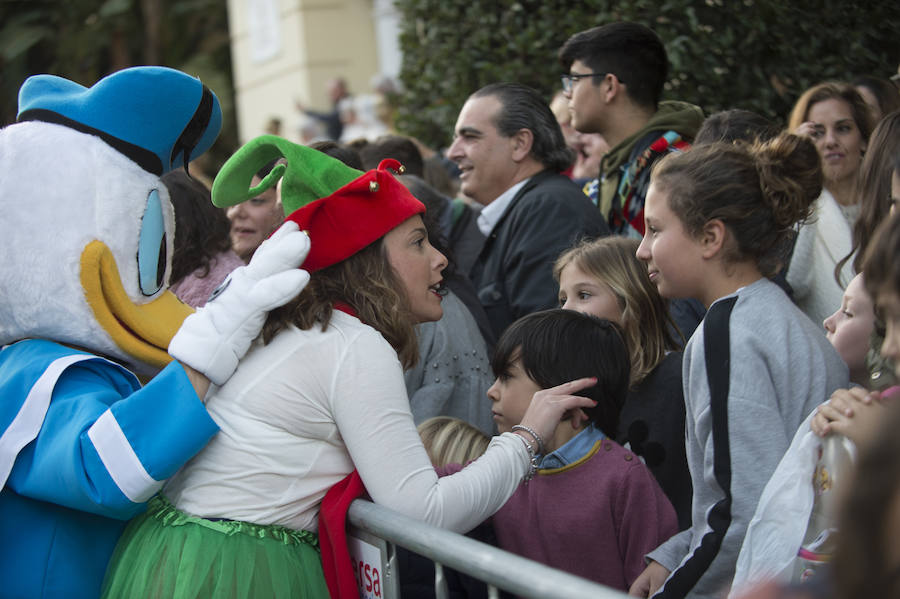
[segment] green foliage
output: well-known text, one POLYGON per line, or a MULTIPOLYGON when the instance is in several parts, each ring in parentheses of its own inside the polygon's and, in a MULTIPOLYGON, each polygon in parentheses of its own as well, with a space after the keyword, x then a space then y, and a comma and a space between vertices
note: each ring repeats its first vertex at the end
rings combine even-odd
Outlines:
POLYGON ((483 85, 502 80, 523 82, 540 90, 549 98, 559 87, 560 66, 555 54, 572 33, 615 20, 639 21, 655 30, 667 45, 671 71, 664 97, 700 104, 707 114, 727 108, 749 108, 783 124, 795 99, 805 88, 826 79, 848 79, 864 73, 886 78, 895 73, 900 55, 900 1, 878 0, 861 5, 840 0, 618 0, 573 2, 558 0, 396 0, 403 27, 400 40, 403 62, 400 78, 406 90, 398 110, 397 127, 434 147, 447 146, 458 112, 468 95, 483 85))
POLYGON ((179 69, 199 77, 220 99, 224 117, 223 130, 210 152, 208 172, 214 172, 237 146, 226 2, 216 0, 0 0, 0 120, 0 127, 16 120, 18 89, 29 75, 48 72, 90 86, 106 74, 133 65, 156 64, 179 69))

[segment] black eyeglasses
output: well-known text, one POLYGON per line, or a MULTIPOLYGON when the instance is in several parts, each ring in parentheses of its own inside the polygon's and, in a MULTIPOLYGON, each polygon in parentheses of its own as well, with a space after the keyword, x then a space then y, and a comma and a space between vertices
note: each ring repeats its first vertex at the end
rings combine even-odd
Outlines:
MULTIPOLYGON (((561 76, 561 80, 564 93, 570 93, 577 81, 583 78, 601 76, 601 77, 611 73, 587 73, 585 74, 565 74, 561 76)), ((618 83, 624 83, 620 78, 618 83)))

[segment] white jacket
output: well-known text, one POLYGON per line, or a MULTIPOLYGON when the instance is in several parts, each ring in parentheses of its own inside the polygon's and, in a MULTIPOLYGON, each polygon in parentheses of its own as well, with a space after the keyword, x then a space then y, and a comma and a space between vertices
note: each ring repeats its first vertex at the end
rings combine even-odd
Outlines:
POLYGON ((786 277, 794 292, 794 299, 803 312, 819 325, 841 305, 843 291, 855 274, 851 259, 844 264, 840 273, 841 285, 835 281, 834 272, 835 265, 850 252, 852 244, 852 229, 833 196, 824 187, 817 201, 813 220, 800 226, 797 238, 786 277))

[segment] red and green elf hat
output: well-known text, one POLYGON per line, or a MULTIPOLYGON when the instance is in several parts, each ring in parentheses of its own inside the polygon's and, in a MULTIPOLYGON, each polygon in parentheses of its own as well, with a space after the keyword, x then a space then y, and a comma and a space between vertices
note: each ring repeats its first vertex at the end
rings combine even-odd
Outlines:
POLYGON ((265 135, 248 142, 226 161, 216 177, 212 189, 213 204, 220 207, 231 206, 255 197, 282 179, 281 197, 287 220, 295 221, 310 236, 311 248, 303 266, 306 271, 313 272, 342 261, 374 242, 409 218, 425 211, 425 207, 387 169, 403 172, 399 161, 389 159, 382 161, 376 169, 363 173, 317 150, 290 142, 280 137, 265 135), (277 158, 284 158, 288 163, 278 165, 255 187, 250 186, 253 176, 266 164, 277 158))

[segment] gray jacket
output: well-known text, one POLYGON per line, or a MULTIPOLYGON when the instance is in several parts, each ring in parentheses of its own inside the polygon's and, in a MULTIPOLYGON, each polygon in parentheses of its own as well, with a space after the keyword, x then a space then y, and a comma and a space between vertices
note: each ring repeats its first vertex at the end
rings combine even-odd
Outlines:
POLYGON ((819 329, 792 302, 779 287, 767 279, 760 280, 716 301, 686 346, 683 363, 683 379, 686 408, 686 451, 693 486, 692 527, 671 538, 648 556, 673 572, 655 597, 721 598, 730 586, 744 535, 762 492, 802 421, 817 405, 826 400, 835 389, 848 386, 848 368, 819 329), (729 340, 728 386, 727 401, 712 404, 707 372, 706 335, 721 335, 723 331, 709 328, 710 322, 726 323, 729 340), (726 416, 719 421, 714 417, 716 412, 726 416))
POLYGON ((442 304, 444 314, 440 320, 418 324, 416 329, 419 346, 419 360, 416 366, 406 371, 404 375, 412 413, 416 425, 431 417, 443 415, 459 418, 475 426, 490 436, 495 434, 490 401, 485 393, 493 381, 486 344, 470 311, 451 290, 444 298, 442 304))

